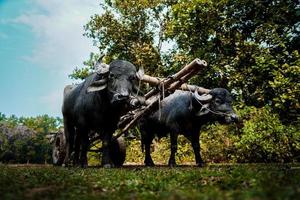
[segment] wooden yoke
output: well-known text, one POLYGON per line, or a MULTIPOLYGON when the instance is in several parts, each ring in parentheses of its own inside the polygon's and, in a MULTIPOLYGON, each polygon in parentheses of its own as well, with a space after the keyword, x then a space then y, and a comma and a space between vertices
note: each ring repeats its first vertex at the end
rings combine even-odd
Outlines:
POLYGON ((150 114, 153 111, 158 109, 159 103, 163 96, 167 96, 171 92, 177 89, 192 91, 196 90, 200 93, 208 93, 210 90, 200 87, 192 85, 187 85, 186 82, 192 77, 197 74, 201 70, 207 66, 206 61, 197 58, 187 65, 180 70, 180 71, 169 77, 164 79, 150 76, 148 75, 144 75, 141 77, 139 77, 141 81, 148 83, 153 86, 158 86, 158 88, 153 89, 145 95, 145 102, 146 106, 137 109, 130 112, 126 115, 122 117, 118 125, 119 127, 123 127, 119 133, 113 137, 118 138, 123 134, 139 119, 144 115, 150 114), (164 95, 165 91, 167 91, 166 95, 164 95), (160 95, 162 91, 163 95, 160 95), (127 124, 124 128, 124 126, 127 122, 127 124))
MULTIPOLYGON (((153 86, 158 86, 163 87, 161 86, 165 87, 159 89, 164 89, 168 91, 168 92, 172 92, 177 89, 191 91, 193 92, 197 90, 199 94, 207 93, 211 90, 200 87, 194 85, 190 85, 186 84, 187 81, 195 75, 202 69, 207 66, 207 65, 206 61, 198 59, 196 59, 188 65, 183 68, 178 72, 174 75, 171 76, 166 79, 154 77, 148 75, 144 75, 141 79, 141 81, 148 83, 153 86)), ((149 98, 157 93, 156 89, 153 89, 145 95, 145 99, 149 98)))

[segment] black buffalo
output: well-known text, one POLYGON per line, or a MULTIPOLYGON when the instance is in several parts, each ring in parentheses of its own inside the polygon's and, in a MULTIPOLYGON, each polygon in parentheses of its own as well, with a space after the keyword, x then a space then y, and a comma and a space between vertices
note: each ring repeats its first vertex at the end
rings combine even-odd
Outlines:
POLYGON ((81 84, 74 86, 66 86, 64 92, 64 97, 62 109, 64 124, 64 131, 66 143, 66 155, 64 162, 67 166, 71 160, 75 164, 87 165, 87 151, 89 147, 89 135, 91 131, 99 133, 102 137, 103 145, 103 150, 102 163, 104 167, 111 167, 112 163, 109 154, 109 149, 108 147, 111 141, 113 132, 116 130, 120 116, 126 112, 130 96, 136 87, 137 85, 137 73, 136 68, 132 63, 121 60, 115 60, 108 65, 98 62, 96 65, 96 72, 88 76, 81 84))
POLYGON ((230 94, 226 89, 220 88, 215 88, 210 91, 209 94, 202 95, 200 96, 197 92, 193 93, 185 91, 177 91, 163 100, 161 104, 161 109, 150 116, 143 119, 140 124, 142 135, 142 144, 145 149, 145 165, 149 166, 153 166, 154 164, 150 154, 150 148, 152 141, 156 135, 159 137, 165 137, 170 132, 171 148, 171 154, 168 162, 169 166, 176 166, 175 156, 177 149, 177 140, 178 134, 184 134, 184 136, 188 138, 192 145, 194 151, 196 163, 199 166, 203 166, 203 161, 200 154, 200 148, 199 139, 201 126, 207 123, 217 121, 230 123, 228 122, 237 121, 237 116, 234 112, 231 105, 232 99, 230 94))

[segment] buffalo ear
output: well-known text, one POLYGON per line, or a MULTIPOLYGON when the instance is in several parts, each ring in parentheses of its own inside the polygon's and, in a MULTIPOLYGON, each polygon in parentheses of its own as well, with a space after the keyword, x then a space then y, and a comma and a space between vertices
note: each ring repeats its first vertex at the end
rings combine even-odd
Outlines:
POLYGON ((89 87, 88 85, 87 92, 87 93, 100 91, 105 89, 106 87, 107 89, 107 79, 100 79, 102 80, 94 81, 89 87))
POLYGON ((205 115, 209 113, 208 107, 209 109, 209 103, 202 105, 201 109, 195 114, 195 115, 199 117, 205 115))
POLYGON ((109 65, 105 64, 106 63, 101 63, 101 62, 100 58, 97 63, 96 63, 94 67, 96 70, 97 76, 100 76, 100 80, 99 80, 92 82, 90 86, 88 86, 87 91, 87 93, 100 91, 105 89, 106 87, 107 89, 107 78, 109 74, 109 65))

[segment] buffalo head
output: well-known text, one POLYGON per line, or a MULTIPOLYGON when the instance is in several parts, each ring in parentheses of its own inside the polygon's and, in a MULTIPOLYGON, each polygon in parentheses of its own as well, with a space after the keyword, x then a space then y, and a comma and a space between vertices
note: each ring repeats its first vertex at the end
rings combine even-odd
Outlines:
POLYGON ((137 73, 136 67, 131 63, 127 61, 121 60, 114 60, 109 65, 102 63, 98 61, 95 66, 97 75, 96 78, 87 89, 87 92, 92 92, 101 91, 105 89, 108 91, 111 103, 115 103, 122 102, 129 99, 130 95, 137 86, 137 82, 138 78, 143 72, 142 67, 137 73))
POLYGON ((226 89, 222 88, 214 88, 207 94, 199 95, 197 91, 195 91, 194 96, 195 98, 201 106, 200 105, 200 110, 198 111, 196 115, 198 116, 202 116, 210 113, 215 116, 222 120, 221 121, 225 120, 226 123, 235 122, 238 120, 238 117, 233 110, 231 103, 232 103, 232 98, 230 94, 226 89))

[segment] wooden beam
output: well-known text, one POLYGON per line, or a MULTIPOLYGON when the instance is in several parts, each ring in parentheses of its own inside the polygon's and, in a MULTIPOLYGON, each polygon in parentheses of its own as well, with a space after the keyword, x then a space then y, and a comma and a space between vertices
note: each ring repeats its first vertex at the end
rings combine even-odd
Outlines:
MULTIPOLYGON (((143 116, 149 114, 158 108, 159 99, 162 98, 160 94, 161 90, 171 91, 181 88, 187 90, 199 90, 199 93, 208 93, 209 90, 195 86, 185 84, 188 80, 196 74, 202 69, 207 66, 207 62, 199 59, 196 59, 187 65, 178 72, 171 76, 165 79, 144 75, 141 78, 142 81, 150 84, 151 85, 160 87, 160 90, 153 89, 145 95, 146 102, 146 107, 139 108, 134 111, 126 117, 123 118, 129 123, 125 127, 121 129, 122 130, 113 137, 117 138, 119 137, 129 130, 130 127, 138 120, 143 116), (131 121, 127 120, 131 118, 131 121)), ((120 121, 119 126, 120 127, 126 123, 120 121)))

